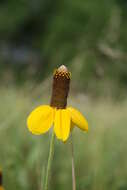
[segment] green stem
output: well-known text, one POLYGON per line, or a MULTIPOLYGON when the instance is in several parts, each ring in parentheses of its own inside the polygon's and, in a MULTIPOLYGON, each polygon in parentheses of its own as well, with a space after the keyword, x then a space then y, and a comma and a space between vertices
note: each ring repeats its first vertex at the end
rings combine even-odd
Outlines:
POLYGON ((72 132, 71 134, 70 140, 71 142, 71 149, 72 163, 72 189, 75 190, 76 190, 76 182, 75 171, 74 158, 74 154, 73 143, 72 132))
POLYGON ((50 147, 48 161, 47 165, 46 176, 45 181, 44 190, 48 190, 48 186, 50 174, 51 166, 52 161, 54 152, 54 145, 55 135, 53 131, 52 134, 52 135, 50 143, 50 147))

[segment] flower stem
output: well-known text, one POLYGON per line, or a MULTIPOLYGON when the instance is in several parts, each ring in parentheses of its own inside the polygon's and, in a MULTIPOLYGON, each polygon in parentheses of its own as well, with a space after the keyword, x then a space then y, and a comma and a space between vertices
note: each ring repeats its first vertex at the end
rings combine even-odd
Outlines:
POLYGON ((46 176, 45 181, 44 190, 48 190, 48 186, 50 174, 51 166, 52 161, 54 152, 54 147, 55 135, 53 131, 52 134, 50 143, 50 147, 48 161, 47 165, 46 176))
POLYGON ((71 149, 72 163, 72 189, 75 190, 76 190, 76 182, 75 171, 74 158, 74 154, 73 143, 72 132, 71 134, 70 140, 71 142, 71 149))

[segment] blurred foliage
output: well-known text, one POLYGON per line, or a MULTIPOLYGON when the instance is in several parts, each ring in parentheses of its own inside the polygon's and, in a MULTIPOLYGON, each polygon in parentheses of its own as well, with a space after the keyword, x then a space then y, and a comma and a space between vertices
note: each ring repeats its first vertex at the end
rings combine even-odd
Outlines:
MULTIPOLYGON (((76 128, 73 130, 74 150, 75 155, 76 175, 77 189, 84 190, 84 189, 91 190, 127 190, 127 153, 126 149, 127 141, 127 126, 126 128, 127 119, 126 115, 127 111, 127 100, 117 104, 105 99, 97 101, 95 101, 88 99, 82 94, 77 94, 72 96, 69 101, 69 105, 72 105, 82 111, 89 121, 89 132, 85 133, 76 128)), ((3 87, 1 88, 0 99, 0 105, 2 109, 0 111, 0 166, 3 170, 4 186, 6 190, 40 190, 41 181, 44 177, 48 154, 49 144, 51 132, 45 135, 37 136, 32 135, 28 130, 26 126, 26 119, 29 112, 38 105, 48 103, 49 96, 45 95, 45 88, 30 88, 30 85, 20 91, 19 88, 12 86, 7 88, 3 87)), ((71 174, 71 163, 70 142, 63 143, 56 139, 55 144, 55 152, 52 166, 51 189, 54 190, 59 190, 72 189, 71 174)))
POLYGON ((64 64, 71 67, 71 69, 78 82, 78 86, 83 90, 99 92, 100 94, 100 85, 103 92, 104 90, 103 84, 108 83, 113 86, 113 92, 115 87, 119 93, 119 88, 125 89, 127 82, 127 58, 126 54, 127 48, 127 14, 126 10, 127 6, 127 0, 109 0, 111 1, 103 0, 65 0, 61 1, 55 0, 54 1, 48 0, 33 0, 29 1, 21 0, 17 1, 13 0, 0 1, 0 36, 1 44, 8 44, 17 48, 22 46, 39 52, 41 59, 38 66, 35 62, 32 66, 31 62, 23 67, 16 63, 16 66, 12 66, 14 63, 13 59, 9 59, 9 65, 5 64, 5 60, 1 58, 1 64, 0 69, 5 71, 8 67, 16 71, 15 77, 17 77, 18 81, 29 79, 30 77, 39 79, 45 78, 53 68, 61 64, 64 64))

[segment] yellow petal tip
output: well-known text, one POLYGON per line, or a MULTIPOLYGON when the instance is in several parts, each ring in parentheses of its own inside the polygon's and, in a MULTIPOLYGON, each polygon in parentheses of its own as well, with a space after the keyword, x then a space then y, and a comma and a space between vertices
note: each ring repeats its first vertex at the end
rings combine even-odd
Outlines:
POLYGON ((76 109, 72 107, 69 107, 67 108, 70 113, 73 124, 80 128, 80 129, 84 131, 88 131, 88 123, 84 116, 76 109))

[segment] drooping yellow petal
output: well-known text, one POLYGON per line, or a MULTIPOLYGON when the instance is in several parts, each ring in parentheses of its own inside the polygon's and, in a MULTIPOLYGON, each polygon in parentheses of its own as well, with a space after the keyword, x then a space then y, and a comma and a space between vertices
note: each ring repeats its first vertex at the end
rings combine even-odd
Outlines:
POLYGON ((67 109, 70 113, 72 122, 78 127, 83 130, 88 131, 88 123, 84 116, 77 110, 71 107, 68 107, 67 109))
POLYGON ((61 109, 59 109, 55 111, 54 125, 54 130, 56 135, 58 139, 61 139, 62 137, 61 122, 61 109))
POLYGON ((54 126, 54 130, 56 135, 58 139, 60 139, 64 141, 66 141, 69 136, 70 130, 70 120, 71 122, 70 117, 70 113, 65 109, 58 109, 58 111, 57 109, 55 113, 54 126))
POLYGON ((54 109, 51 107, 47 105, 42 105, 44 106, 40 106, 36 108, 36 109, 32 111, 28 117, 27 122, 28 129, 34 134, 39 135, 43 133, 45 133, 49 130, 53 123, 54 115, 54 109))
POLYGON ((66 141, 69 136, 71 125, 71 120, 70 113, 65 109, 63 109, 62 112, 62 122, 63 136, 63 141, 66 141))

